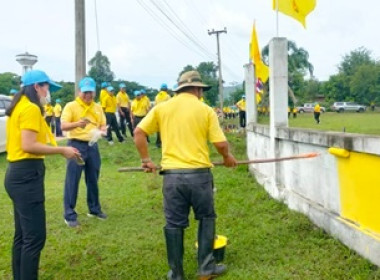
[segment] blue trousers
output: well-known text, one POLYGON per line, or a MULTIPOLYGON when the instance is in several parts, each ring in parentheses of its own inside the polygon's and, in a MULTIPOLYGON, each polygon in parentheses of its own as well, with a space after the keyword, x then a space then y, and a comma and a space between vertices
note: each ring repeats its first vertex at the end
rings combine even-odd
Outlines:
POLYGON ((77 218, 77 214, 75 210, 77 199, 79 183, 83 169, 85 174, 85 181, 87 189, 87 201, 89 212, 92 214, 97 214, 101 213, 101 206, 99 200, 98 180, 100 171, 101 162, 97 144, 89 147, 88 142, 71 139, 68 141, 68 145, 74 147, 79 150, 85 163, 83 166, 77 164, 76 160, 67 160, 67 166, 64 190, 64 218, 69 221, 75 221, 77 218))

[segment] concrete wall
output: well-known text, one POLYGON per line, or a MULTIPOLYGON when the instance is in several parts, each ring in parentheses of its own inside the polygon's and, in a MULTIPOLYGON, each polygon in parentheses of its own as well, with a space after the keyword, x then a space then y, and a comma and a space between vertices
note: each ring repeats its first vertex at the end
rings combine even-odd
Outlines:
MULTIPOLYGON (((272 197, 285 203, 292 209, 305 214, 317 225, 321 227, 348 246, 377 265, 380 265, 380 220, 377 215, 380 211, 380 151, 380 137, 343 133, 316 131, 312 130, 277 127, 275 133, 275 141, 274 145, 276 157, 280 157, 311 152, 318 152, 322 154, 318 158, 287 161, 276 163, 251 165, 250 169, 256 177, 272 197), (351 151, 352 156, 344 159, 331 155, 327 150, 331 147, 339 147, 351 151), (365 187, 360 183, 365 181, 365 187)), ((247 129, 247 154, 250 159, 271 157, 271 149, 270 130, 269 126, 249 123, 247 129)))

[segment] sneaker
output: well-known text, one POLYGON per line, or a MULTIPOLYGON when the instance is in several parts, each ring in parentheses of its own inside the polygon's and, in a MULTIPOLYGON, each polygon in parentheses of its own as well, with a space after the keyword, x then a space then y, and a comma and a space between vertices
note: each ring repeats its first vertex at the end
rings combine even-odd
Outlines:
POLYGON ((80 225, 78 221, 76 220, 65 220, 67 219, 64 220, 67 226, 74 228, 79 226, 80 225))
POLYGON ((114 142, 112 141, 108 141, 109 146, 110 145, 114 145, 114 142))
POLYGON ((104 213, 92 214, 94 213, 88 213, 87 216, 92 218, 96 218, 95 217, 102 220, 106 220, 107 219, 107 215, 104 213))

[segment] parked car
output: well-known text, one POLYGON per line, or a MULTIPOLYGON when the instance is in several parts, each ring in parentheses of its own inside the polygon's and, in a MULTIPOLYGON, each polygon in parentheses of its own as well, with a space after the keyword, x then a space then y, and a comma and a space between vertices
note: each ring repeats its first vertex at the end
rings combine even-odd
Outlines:
MULTIPOLYGON (((310 112, 314 112, 314 108, 317 103, 306 103, 302 106, 297 107, 297 111, 300 113, 310 112)), ((321 105, 320 109, 323 114, 326 110, 325 107, 322 107, 321 105)))
POLYGON ((5 152, 6 144, 6 118, 5 113, 6 107, 7 109, 10 104, 12 99, 8 96, 4 95, 0 95, 0 153, 5 152))
POLYGON ((365 105, 361 105, 353 102, 336 102, 332 105, 331 109, 336 112, 341 113, 347 111, 363 112, 366 110, 366 106, 365 105))

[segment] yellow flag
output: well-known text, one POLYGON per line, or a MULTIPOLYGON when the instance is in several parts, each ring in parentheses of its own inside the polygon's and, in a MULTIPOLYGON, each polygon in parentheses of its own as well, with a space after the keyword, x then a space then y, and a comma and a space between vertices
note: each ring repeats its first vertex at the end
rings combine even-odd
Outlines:
POLYGON ((269 67, 263 63, 260 52, 257 35, 256 31, 255 24, 253 26, 251 39, 250 50, 250 58, 254 64, 255 65, 256 75, 258 79, 259 77, 264 84, 268 79, 269 77, 269 67))
POLYGON ((273 9, 277 11, 277 2, 278 4, 278 10, 283 13, 297 20, 306 28, 306 24, 305 20, 307 15, 314 10, 314 9, 316 5, 316 0, 273 0, 273 9))

